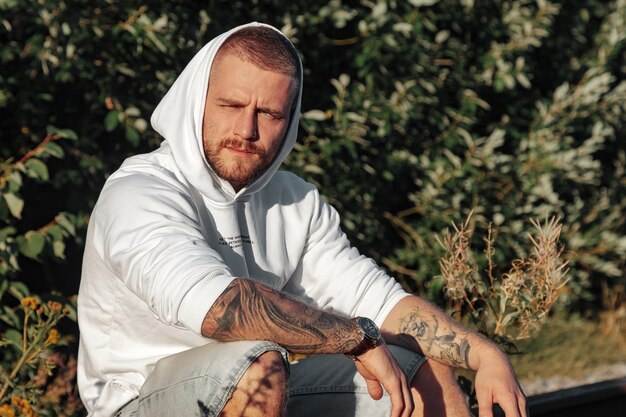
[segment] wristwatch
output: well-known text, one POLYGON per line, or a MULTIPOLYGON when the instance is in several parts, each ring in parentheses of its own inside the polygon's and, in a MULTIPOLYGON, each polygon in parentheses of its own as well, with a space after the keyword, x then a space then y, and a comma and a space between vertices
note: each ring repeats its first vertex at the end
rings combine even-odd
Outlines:
POLYGON ((381 344, 382 340, 381 337, 381 333, 377 325, 371 319, 364 317, 356 317, 351 320, 355 322, 363 338, 355 348, 344 354, 351 359, 356 360, 356 357, 381 344))

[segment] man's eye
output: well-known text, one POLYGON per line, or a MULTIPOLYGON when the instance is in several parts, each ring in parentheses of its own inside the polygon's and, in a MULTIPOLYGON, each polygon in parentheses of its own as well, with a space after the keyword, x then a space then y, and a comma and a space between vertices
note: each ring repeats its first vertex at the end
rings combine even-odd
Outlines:
POLYGON ((236 109, 240 107, 242 107, 241 106, 235 103, 218 102, 216 104, 219 108, 228 110, 229 109, 236 109))
POLYGON ((265 111, 260 111, 259 114, 263 117, 272 120, 279 120, 280 118, 280 116, 274 113, 269 112, 265 111))

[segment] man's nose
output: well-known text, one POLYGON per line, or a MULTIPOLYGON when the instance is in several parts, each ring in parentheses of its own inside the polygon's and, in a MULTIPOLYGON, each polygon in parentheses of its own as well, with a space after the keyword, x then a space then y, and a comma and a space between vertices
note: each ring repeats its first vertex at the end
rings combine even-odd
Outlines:
POLYGON ((237 119, 236 124, 234 130, 234 134, 240 138, 244 140, 254 140, 257 138, 258 134, 257 115, 255 111, 246 109, 242 109, 237 119))

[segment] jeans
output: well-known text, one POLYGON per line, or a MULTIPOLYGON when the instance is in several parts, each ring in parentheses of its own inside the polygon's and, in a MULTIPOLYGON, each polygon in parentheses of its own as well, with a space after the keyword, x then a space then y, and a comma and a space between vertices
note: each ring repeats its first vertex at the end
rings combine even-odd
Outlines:
MULTIPOLYGON (((277 351, 282 354, 289 377, 288 416, 293 417, 324 416, 331 417, 374 416, 387 417, 392 409, 389 397, 386 392, 382 399, 375 401, 370 397, 364 380, 356 370, 354 362, 341 354, 325 355, 315 355, 289 364, 287 351, 275 343, 264 341, 242 341, 223 343, 215 342, 161 359, 142 387, 139 396, 121 409, 116 417, 201 416, 217 416, 231 396, 238 382, 250 365, 262 354, 269 351, 277 351)), ((397 346, 389 345, 390 350, 410 381, 426 359, 419 354, 397 346)))

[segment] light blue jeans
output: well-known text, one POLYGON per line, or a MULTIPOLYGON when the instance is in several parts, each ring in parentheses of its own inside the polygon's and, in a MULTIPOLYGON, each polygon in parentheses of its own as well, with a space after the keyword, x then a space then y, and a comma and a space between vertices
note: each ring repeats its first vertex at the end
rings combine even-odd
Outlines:
MULTIPOLYGON (((142 387, 139 396, 120 410, 116 417, 158 417, 217 416, 231 396, 238 382, 250 365, 262 354, 269 351, 278 351, 283 355, 289 378, 288 416, 296 417, 362 417, 387 417, 391 409, 390 399, 386 393, 381 400, 375 401, 369 396, 364 379, 357 372, 353 361, 342 355, 317 355, 289 364, 287 350, 274 343, 263 341, 244 341, 224 343, 212 343, 161 359, 142 387)), ((389 345, 390 350, 410 381, 426 358, 418 354, 397 346, 389 345)))

